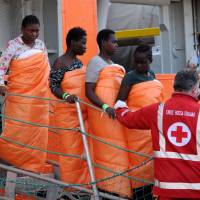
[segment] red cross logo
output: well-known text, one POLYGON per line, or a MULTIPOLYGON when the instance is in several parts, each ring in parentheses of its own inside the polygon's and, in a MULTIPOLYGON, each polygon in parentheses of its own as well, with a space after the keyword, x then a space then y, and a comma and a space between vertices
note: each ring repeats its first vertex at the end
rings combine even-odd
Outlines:
POLYGON ((188 133, 183 131, 182 128, 182 126, 177 126, 177 130, 176 131, 172 131, 171 134, 171 136, 176 138, 176 142, 178 143, 182 143, 182 139, 185 138, 187 138, 188 133))
POLYGON ((191 132, 188 126, 185 124, 181 122, 177 122, 173 124, 172 124, 169 128, 167 132, 167 135, 169 140, 173 145, 178 146, 184 146, 189 143, 189 142, 191 138, 191 132))

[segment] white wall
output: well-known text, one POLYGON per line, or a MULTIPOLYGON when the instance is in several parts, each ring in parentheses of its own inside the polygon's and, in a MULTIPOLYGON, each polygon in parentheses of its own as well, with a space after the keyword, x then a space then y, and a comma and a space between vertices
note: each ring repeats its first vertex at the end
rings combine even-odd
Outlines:
POLYGON ((110 1, 108 0, 97 0, 97 7, 98 23, 98 30, 102 30, 102 29, 106 28, 106 27, 108 12, 110 5, 110 1))
POLYGON ((184 20, 185 39, 185 44, 186 60, 187 60, 191 57, 192 53, 194 50, 193 31, 194 33, 193 26, 193 21, 192 8, 192 4, 191 0, 184 0, 183 3, 184 20))
POLYGON ((10 8, 9 4, 2 0, 0 0, 0 51, 5 48, 7 43, 9 40, 11 36, 11 26, 9 26, 11 20, 10 15, 10 8))
POLYGON ((21 26, 22 20, 25 15, 34 14, 39 18, 40 22, 40 37, 45 43, 48 49, 50 62, 53 63, 57 56, 62 53, 62 17, 61 0, 10 0, 4 1, 6 0, 0 0, 0 51, 5 50, 8 41, 16 37, 20 34, 21 30, 21 26))

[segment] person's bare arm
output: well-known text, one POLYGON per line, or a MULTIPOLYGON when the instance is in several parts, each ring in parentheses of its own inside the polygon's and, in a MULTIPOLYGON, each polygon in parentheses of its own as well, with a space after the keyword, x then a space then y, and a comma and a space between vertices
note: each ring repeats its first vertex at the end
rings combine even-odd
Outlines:
POLYGON ((50 73, 50 88, 53 94, 59 98, 63 99, 62 98, 62 94, 63 96, 64 92, 61 88, 60 83, 62 80, 57 80, 56 76, 55 78, 54 76, 56 71, 60 69, 59 68, 61 65, 62 64, 60 59, 58 58, 57 58, 54 63, 52 67, 52 69, 50 73))
MULTIPOLYGON (((92 83, 88 82, 88 84, 86 81, 85 87, 86 95, 89 100, 95 105, 100 108, 102 108, 102 107, 105 103, 97 96, 95 92, 96 84, 97 83, 92 83)), ((105 110, 106 112, 109 116, 109 117, 114 119, 115 117, 115 112, 113 108, 109 107, 105 110)))
POLYGON ((76 95, 73 94, 69 95, 71 94, 67 94, 66 95, 67 91, 63 91, 61 87, 61 83, 63 79, 64 75, 63 73, 62 77, 59 77, 59 80, 56 76, 55 78, 57 72, 58 74, 59 72, 59 67, 63 66, 62 65, 61 60, 58 58, 57 58, 52 68, 50 75, 50 88, 53 94, 59 98, 62 99, 66 100, 69 103, 73 103, 78 99, 76 95))
POLYGON ((15 48, 14 43, 13 45, 11 40, 8 44, 8 45, 5 51, 3 51, 2 55, 0 57, 0 95, 5 95, 6 91, 7 91, 4 80, 4 77, 10 65, 10 63, 15 53, 15 48))
POLYGON ((118 93, 118 95, 116 101, 118 100, 125 101, 126 101, 129 95, 130 89, 131 91, 131 85, 125 85, 121 84, 120 89, 118 93))

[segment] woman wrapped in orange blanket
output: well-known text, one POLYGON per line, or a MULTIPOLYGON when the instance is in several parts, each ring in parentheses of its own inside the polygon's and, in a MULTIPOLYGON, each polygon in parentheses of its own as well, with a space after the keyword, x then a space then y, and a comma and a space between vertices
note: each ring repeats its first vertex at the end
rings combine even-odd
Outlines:
MULTIPOLYGON (((41 40, 37 39, 39 32, 39 20, 34 16, 31 15, 24 18, 22 24, 22 35, 10 41, 6 50, 0 59, 1 82, 4 84, 3 76, 9 67, 9 73, 7 89, 8 93, 8 97, 6 98, 5 113, 6 116, 30 123, 30 124, 14 121, 12 119, 6 118, 2 135, 0 141, 0 158, 5 161, 11 164, 24 169, 36 172, 43 172, 46 157, 46 153, 37 149, 47 150, 48 132, 48 128, 36 125, 32 125, 32 123, 48 126, 49 115, 48 117, 49 104, 48 101, 34 98, 28 98, 9 95, 9 93, 12 93, 29 96, 48 97, 48 85, 49 67, 46 49, 44 44, 41 40)), ((5 90, 5 86, 1 84, 0 89, 1 95, 5 90)))
MULTIPOLYGON (((135 69, 126 74, 121 84, 120 90, 117 99, 125 101, 126 99, 128 105, 132 110, 136 110, 153 103, 159 102, 163 100, 163 86, 159 81, 155 80, 155 76, 154 71, 150 70, 149 66, 152 61, 152 54, 151 47, 147 45, 141 45, 136 48, 134 53, 134 57, 135 69)), ((142 181, 132 180, 132 188, 134 188, 134 192, 135 196, 143 198, 145 194, 145 198, 151 198, 151 185, 143 187, 145 185, 149 185, 149 183, 153 182, 154 175, 153 174, 153 162, 151 161, 148 162, 146 161, 150 158, 131 153, 129 156, 130 164, 130 168, 138 166, 139 167, 131 171, 129 175, 142 181), (140 165, 144 162, 148 163, 144 163, 141 167, 140 165)), ((151 156, 152 154, 152 148, 151 135, 150 131, 138 130, 129 130, 125 128, 125 130, 129 148, 130 149, 136 152, 142 153, 151 156)))
MULTIPOLYGON (((88 117, 89 127, 93 135, 107 142, 126 148, 127 144, 125 136, 123 132, 123 128, 117 121, 112 119, 116 117, 115 116, 114 109, 112 108, 115 102, 117 96, 121 81, 126 71, 120 66, 113 63, 110 57, 113 54, 117 47, 117 42, 113 31, 108 29, 104 29, 98 33, 97 40, 100 50, 99 55, 92 58, 88 65, 87 69, 86 78, 86 93, 89 100, 97 106, 104 109, 106 114, 102 115, 102 113, 92 108, 88 108, 88 117)), ((104 178, 108 178, 114 176, 114 172, 125 172, 128 168, 128 153, 120 149, 102 143, 94 139, 92 140, 93 148, 93 155, 95 163, 101 165, 101 167, 95 167, 95 176, 97 180, 104 178), (102 170, 102 167, 107 168, 102 170)), ((120 175, 107 180, 99 182, 97 185, 99 189, 125 197, 131 197, 130 179, 120 175)))
MULTIPOLYGON (((77 57, 77 55, 83 55, 86 49, 86 32, 81 28, 77 27, 73 28, 68 32, 66 40, 67 44, 67 52, 58 58, 57 58, 52 69, 50 73, 50 88, 54 95, 60 99, 66 100, 66 102, 55 102, 54 105, 54 124, 56 127, 69 128, 75 128, 79 127, 79 123, 76 109, 75 105, 74 105, 68 103, 74 103, 76 99, 76 95, 82 99, 85 100, 84 88, 85 72, 85 68, 82 63, 77 57)), ((86 161, 79 158, 75 158, 67 156, 59 156, 59 161, 61 176, 61 180, 73 184, 83 184, 89 182, 89 176, 88 169, 86 161)), ((81 133, 76 131, 62 130, 58 130, 59 136, 61 153, 77 155, 78 156, 82 156, 84 152, 81 133)), ((84 120, 86 120, 86 107, 82 105, 82 111, 84 120)))

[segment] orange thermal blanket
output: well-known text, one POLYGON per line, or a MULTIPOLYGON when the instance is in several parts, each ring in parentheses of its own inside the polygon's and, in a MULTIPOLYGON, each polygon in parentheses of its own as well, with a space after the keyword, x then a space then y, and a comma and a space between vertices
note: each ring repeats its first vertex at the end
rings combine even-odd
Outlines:
MULTIPOLYGON (((79 158, 76 158, 64 156, 59 156, 59 160, 61 175, 61 180, 69 183, 73 183, 80 184, 89 182, 89 176, 88 169, 86 161, 79 158)), ((65 128, 79 128, 79 123, 76 109, 75 104, 70 104, 66 102, 57 102, 54 104, 55 122, 55 126, 65 128)), ((84 87, 85 83, 85 66, 84 68, 73 70, 75 71, 66 72, 61 84, 62 90, 70 94, 75 94, 82 99, 85 100, 85 91, 84 87)), ((82 156, 84 150, 81 133, 76 131, 60 130, 56 130, 59 134, 60 140, 60 148, 62 153, 75 155, 82 156)), ((82 103, 81 107, 84 121, 87 118, 86 107, 82 103)))
MULTIPOLYGON (((17 167, 36 172, 43 172, 46 157, 46 153, 44 152, 33 149, 34 147, 39 148, 46 150, 47 146, 48 136, 48 128, 44 127, 39 127, 35 125, 31 125, 20 122, 14 121, 10 119, 5 119, 4 129, 2 134, 3 138, 0 139, 0 158, 4 160, 17 167), (22 146, 14 143, 16 142, 24 144, 29 147, 22 146)), ((24 59, 15 60, 11 61, 10 72, 8 79, 8 93, 12 93, 29 96, 48 97, 49 92, 48 88, 49 88, 48 80, 49 74, 49 66, 46 57, 43 53, 39 53, 24 59)), ((49 108, 49 102, 40 99, 32 98, 28 98, 16 96, 8 95, 6 100, 5 111, 6 116, 32 123, 35 123, 47 126, 49 118, 48 112, 49 108)))
POLYGON ((158 80, 163 84, 164 96, 164 101, 165 101, 170 98, 174 90, 173 87, 174 82, 175 74, 156 74, 156 76, 157 80, 158 80))
MULTIPOLYGON (((55 102, 57 99, 50 91, 50 98, 51 100, 49 102, 49 123, 48 140, 48 148, 47 146, 48 151, 55 152, 61 152, 60 149, 60 138, 57 129, 51 128, 54 127, 55 127, 55 102)), ((59 158, 59 154, 48 153, 47 156, 47 160, 50 161, 54 161, 58 162, 59 158)))
MULTIPOLYGON (((123 132, 123 128, 117 120, 110 119, 107 115, 93 109, 89 107, 88 114, 89 127, 93 135, 107 142, 126 148, 127 144, 125 136, 123 132)), ((96 87, 96 93, 102 101, 113 107, 118 93, 121 82, 124 76, 124 71, 121 66, 115 66, 108 66, 103 69, 100 73, 98 81, 96 87)), ((93 145, 93 150, 94 162, 112 170, 116 172, 125 172, 128 168, 128 153, 124 151, 102 143, 98 141, 93 139, 92 141, 93 145)), ((130 181, 128 178, 121 176, 116 177, 102 182, 97 183, 99 189, 118 194, 121 196, 131 197, 131 192, 130 181)), ((97 180, 108 177, 111 177, 115 174, 95 166, 95 176, 97 180)))
MULTIPOLYGON (((162 84, 158 81, 156 80, 152 80, 154 81, 149 81, 140 83, 133 86, 129 94, 128 100, 127 103, 128 107, 132 110, 136 110, 148 105, 159 102, 163 100, 163 88, 162 84)), ((144 130, 126 129, 125 127, 128 143, 129 149, 133 151, 142 153, 152 155, 152 149, 151 132, 148 130, 144 130)), ((153 182, 154 175, 153 174, 153 163, 152 161, 145 164, 135 169, 130 172, 130 175, 137 178, 145 181, 146 180, 150 182, 153 182)), ((143 157, 132 153, 129 154, 130 164, 130 168, 132 168, 138 166, 148 159, 147 157, 143 157)), ((139 181, 132 180, 132 188, 136 188, 146 184, 148 183, 143 183, 139 181)))

